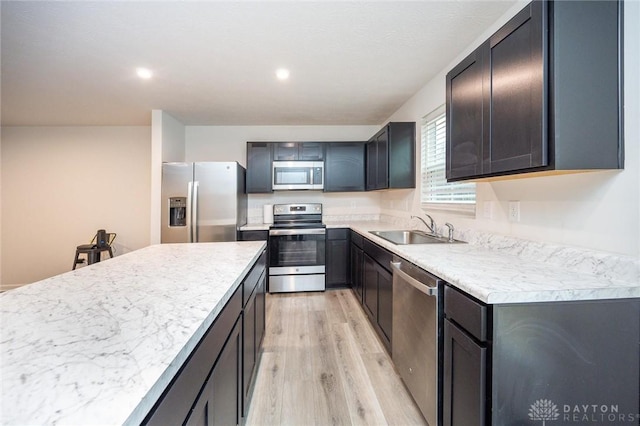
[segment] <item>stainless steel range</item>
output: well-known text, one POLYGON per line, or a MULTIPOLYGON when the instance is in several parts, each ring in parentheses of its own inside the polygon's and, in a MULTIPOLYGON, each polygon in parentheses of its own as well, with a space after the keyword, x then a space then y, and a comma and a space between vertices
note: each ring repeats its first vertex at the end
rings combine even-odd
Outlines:
POLYGON ((325 291, 325 240, 326 228, 322 221, 322 204, 313 203, 311 204, 277 204, 273 206, 274 222, 269 231, 269 292, 273 293, 282 292, 325 291))

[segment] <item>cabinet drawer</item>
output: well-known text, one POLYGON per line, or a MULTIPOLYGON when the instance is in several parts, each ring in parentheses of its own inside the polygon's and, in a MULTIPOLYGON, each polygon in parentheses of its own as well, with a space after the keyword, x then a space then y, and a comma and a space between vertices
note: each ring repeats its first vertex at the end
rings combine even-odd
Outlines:
POLYGON ((239 231, 238 236, 239 241, 268 241, 268 230, 245 230, 243 231, 239 231))
POLYGON ((455 289, 447 285, 445 286, 444 303, 445 316, 458 324, 479 341, 484 342, 488 340, 488 307, 455 289))
POLYGON ((349 237, 349 229, 347 228, 329 228, 325 231, 327 231, 326 236, 327 234, 327 240, 347 240, 349 237))
POLYGON ((391 268, 390 263, 393 257, 392 253, 370 241, 366 239, 364 241, 364 251, 385 269, 389 272, 391 272, 391 268))

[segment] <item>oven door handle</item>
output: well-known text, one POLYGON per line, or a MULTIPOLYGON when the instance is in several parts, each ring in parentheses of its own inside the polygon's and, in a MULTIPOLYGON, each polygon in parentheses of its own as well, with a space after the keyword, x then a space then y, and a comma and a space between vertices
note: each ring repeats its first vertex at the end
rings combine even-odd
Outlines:
POLYGON ((327 231, 324 229, 273 229, 269 231, 269 236, 281 236, 302 235, 324 235, 327 231))

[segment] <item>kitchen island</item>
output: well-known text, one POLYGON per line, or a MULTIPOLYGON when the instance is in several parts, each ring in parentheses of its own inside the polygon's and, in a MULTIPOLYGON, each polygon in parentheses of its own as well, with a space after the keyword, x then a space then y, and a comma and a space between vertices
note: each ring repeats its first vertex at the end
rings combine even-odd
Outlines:
POLYGON ((143 421, 220 313, 265 249, 265 242, 229 242, 225 243, 176 244, 155 245, 32 284, 0 295, 1 338, 0 343, 1 400, 0 424, 138 424, 143 421))

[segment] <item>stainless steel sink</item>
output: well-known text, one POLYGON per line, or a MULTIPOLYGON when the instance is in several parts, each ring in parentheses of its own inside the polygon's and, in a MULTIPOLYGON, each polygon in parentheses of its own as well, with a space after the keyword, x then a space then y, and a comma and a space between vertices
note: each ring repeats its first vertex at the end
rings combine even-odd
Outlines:
POLYGON ((463 241, 454 240, 450 241, 446 238, 441 237, 425 233, 421 231, 413 230, 392 230, 390 231, 369 231, 370 233, 397 245, 420 244, 438 244, 463 243, 463 241))

